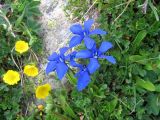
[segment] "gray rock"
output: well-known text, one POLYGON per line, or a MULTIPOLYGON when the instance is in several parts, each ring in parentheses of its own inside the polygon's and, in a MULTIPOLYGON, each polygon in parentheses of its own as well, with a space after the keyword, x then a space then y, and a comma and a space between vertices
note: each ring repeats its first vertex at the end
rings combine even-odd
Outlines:
MULTIPOLYGON (((42 70, 40 77, 39 77, 42 81, 42 83, 50 83, 52 86, 52 88, 56 88, 60 86, 61 82, 60 83, 57 79, 56 81, 54 76, 47 76, 44 71, 46 67, 47 61, 47 56, 51 54, 52 52, 57 51, 62 47, 67 45, 67 43, 69 39, 70 33, 69 28, 71 24, 71 21, 68 20, 63 10, 64 6, 66 3, 66 1, 64 0, 41 0, 40 11, 42 12, 42 16, 39 21, 41 24, 42 29, 40 34, 41 34, 45 51, 44 50, 45 56, 40 64, 40 66, 42 70)), ((63 83, 67 80, 62 80, 62 84, 63 83)))
POLYGON ((69 39, 68 38, 68 37, 70 33, 69 28, 71 24, 71 23, 67 18, 63 10, 65 4, 66 4, 65 0, 41 0, 41 2, 40 9, 43 15, 42 16, 40 20, 40 22, 42 25, 42 32, 44 43, 45 48, 48 53, 50 54, 54 51, 56 51, 61 47, 67 43, 69 39))

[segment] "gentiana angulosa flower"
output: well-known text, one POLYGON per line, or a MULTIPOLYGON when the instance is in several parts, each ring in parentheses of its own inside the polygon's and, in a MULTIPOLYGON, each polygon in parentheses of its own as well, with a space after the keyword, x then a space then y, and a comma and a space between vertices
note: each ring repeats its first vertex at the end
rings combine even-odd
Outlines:
POLYGON ((96 47, 96 43, 95 41, 92 37, 92 35, 105 35, 108 33, 100 29, 97 29, 91 30, 91 26, 95 22, 91 19, 84 22, 84 26, 79 25, 81 24, 76 24, 70 27, 71 32, 74 34, 74 35, 69 42, 69 47, 65 47, 61 48, 59 53, 53 52, 53 54, 48 57, 48 61, 49 61, 46 68, 46 73, 48 74, 51 72, 56 71, 59 80, 60 79, 61 80, 65 75, 68 71, 68 70, 74 68, 72 67, 78 68, 78 72, 75 75, 78 81, 77 82, 77 87, 78 91, 82 91, 83 89, 87 87, 91 80, 91 77, 90 77, 100 66, 99 60, 101 59, 105 59, 109 62, 113 64, 117 63, 116 62, 116 60, 113 56, 109 55, 105 55, 106 52, 113 47, 112 43, 107 41, 103 41, 98 49, 97 45, 96 47), (78 45, 81 44, 84 39, 84 44, 86 48, 86 49, 78 51, 73 51, 72 53, 68 53, 69 50, 78 45), (87 64, 82 65, 77 62, 77 59, 89 59, 89 63, 87 64))

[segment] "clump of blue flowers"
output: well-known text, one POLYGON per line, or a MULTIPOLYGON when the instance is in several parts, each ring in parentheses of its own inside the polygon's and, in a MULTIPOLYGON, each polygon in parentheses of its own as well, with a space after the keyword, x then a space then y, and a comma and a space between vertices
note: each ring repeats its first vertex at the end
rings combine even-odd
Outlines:
POLYGON ((105 41, 102 42, 99 48, 96 45, 96 43, 94 39, 90 37, 93 35, 103 35, 107 34, 106 32, 100 29, 97 29, 91 30, 92 24, 95 22, 91 19, 84 22, 84 26, 79 25, 81 24, 76 24, 70 27, 71 32, 74 34, 74 35, 69 42, 69 47, 64 47, 59 50, 60 52, 58 53, 54 52, 48 57, 48 61, 49 61, 46 68, 46 73, 48 74, 51 72, 56 71, 58 78, 59 79, 61 80, 65 75, 68 71, 68 70, 73 68, 74 67, 78 68, 79 71, 75 74, 75 76, 78 80, 77 83, 77 87, 78 91, 82 91, 83 89, 87 87, 91 80, 90 76, 100 67, 99 60, 101 59, 105 59, 111 63, 114 64, 117 62, 113 56, 105 55, 106 52, 113 47, 112 43, 105 41), (76 46, 83 43, 81 42, 84 41, 84 45, 86 46, 86 49, 78 51, 73 51, 72 53, 68 53, 69 49, 71 49, 76 46), (89 59, 89 63, 86 65, 84 65, 77 63, 77 59, 89 59))

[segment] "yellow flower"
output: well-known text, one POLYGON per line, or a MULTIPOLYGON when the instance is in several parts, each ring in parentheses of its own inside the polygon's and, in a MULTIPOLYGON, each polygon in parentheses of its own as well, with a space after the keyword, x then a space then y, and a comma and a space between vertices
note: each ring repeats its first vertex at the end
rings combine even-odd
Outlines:
POLYGON ((45 99, 49 94, 49 90, 50 92, 51 88, 50 84, 43 84, 45 85, 38 86, 36 89, 36 98, 41 99, 45 99))
POLYGON ((8 84, 11 85, 17 84, 18 82, 19 80, 20 82, 20 76, 18 72, 17 71, 9 70, 4 74, 3 79, 3 81, 8 84))
POLYGON ((27 42, 20 40, 16 42, 15 46, 15 50, 21 54, 27 51, 28 51, 29 47, 27 42))
POLYGON ((24 68, 24 72, 27 76, 34 77, 38 75, 38 68, 33 65, 26 65, 24 68))

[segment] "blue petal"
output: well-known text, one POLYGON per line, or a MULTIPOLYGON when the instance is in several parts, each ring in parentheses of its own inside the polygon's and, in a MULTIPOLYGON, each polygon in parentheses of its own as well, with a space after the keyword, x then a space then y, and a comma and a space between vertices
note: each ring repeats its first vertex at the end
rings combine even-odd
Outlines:
POLYGON ((100 34, 98 35, 103 35, 107 34, 106 31, 104 31, 100 29, 96 29, 92 31, 91 30, 90 35, 95 35, 100 34))
POLYGON ((71 25, 70 29, 73 34, 75 34, 82 35, 83 33, 82 26, 79 24, 77 24, 72 26, 71 25))
POLYGON ((94 44, 92 48, 93 51, 97 51, 96 44, 94 44))
POLYGON ((108 56, 103 55, 99 56, 99 58, 106 59, 113 64, 117 63, 116 62, 116 59, 112 56, 108 56))
POLYGON ((83 71, 83 73, 82 71, 78 78, 77 87, 78 91, 82 91, 85 87, 87 87, 90 81, 90 77, 87 71, 83 71))
POLYGON ((99 47, 99 52, 103 53, 107 51, 108 50, 114 46, 109 42, 105 42, 107 41, 103 42, 102 41, 100 48, 99 47))
POLYGON ((60 54, 63 55, 64 55, 64 53, 70 48, 66 47, 64 47, 60 49, 60 54))
POLYGON ((81 43, 81 42, 83 38, 80 36, 73 36, 70 41, 69 46, 71 48, 81 43))
POLYGON ((96 58, 92 58, 91 57, 90 62, 87 67, 90 73, 91 74, 95 72, 100 66, 97 59, 96 58))
POLYGON ((94 22, 94 20, 90 19, 86 21, 85 20, 84 25, 85 31, 88 32, 90 31, 91 27, 94 22))
POLYGON ((64 76, 68 70, 68 67, 65 63, 61 62, 57 64, 56 69, 57 75, 59 80, 60 79, 61 80, 64 76))
POLYGON ((92 55, 91 51, 87 50, 82 50, 78 52, 77 53, 75 57, 76 58, 88 58, 92 57, 92 55))
POLYGON ((105 58, 110 62, 113 64, 116 64, 116 59, 112 56, 106 56, 105 58))
POLYGON ((53 61, 57 59, 59 56, 56 52, 53 52, 52 55, 51 54, 48 58, 49 61, 53 61))
POLYGON ((94 47, 95 41, 91 38, 89 37, 85 37, 84 40, 85 46, 86 44, 87 49, 92 49, 93 45, 94 47))
POLYGON ((46 69, 46 74, 48 74, 53 71, 55 70, 57 62, 55 61, 50 61, 52 62, 48 62, 46 69))

